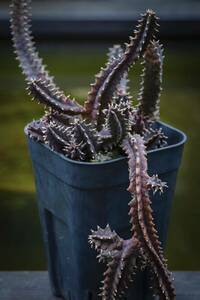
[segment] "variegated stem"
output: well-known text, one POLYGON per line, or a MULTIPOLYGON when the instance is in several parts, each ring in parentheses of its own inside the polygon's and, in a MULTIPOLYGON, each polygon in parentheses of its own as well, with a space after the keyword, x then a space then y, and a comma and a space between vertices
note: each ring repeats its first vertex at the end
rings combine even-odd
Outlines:
POLYGON ((130 213, 132 225, 132 230, 137 233, 137 237, 140 242, 144 252, 147 256, 149 263, 154 274, 157 279, 158 284, 157 289, 158 287, 159 294, 163 296, 163 299, 169 300, 175 299, 175 294, 174 289, 172 285, 170 277, 163 254, 158 237, 157 231, 154 224, 152 214, 151 205, 150 199, 148 193, 149 185, 148 187, 149 178, 147 171, 147 163, 144 142, 143 138, 139 135, 135 135, 132 139, 125 140, 123 145, 126 152, 129 158, 130 183, 128 190, 134 195, 134 200, 130 204, 130 213), (137 214, 134 212, 137 211, 137 214))
MULTIPOLYGON (((45 93, 47 90, 47 94, 56 95, 54 99, 54 103, 56 103, 56 108, 62 110, 62 103, 65 107, 68 105, 71 113, 71 108, 73 105, 73 110, 80 113, 84 110, 77 103, 72 101, 69 97, 65 97, 64 93, 55 85, 53 78, 49 74, 42 62, 42 60, 39 56, 34 45, 33 38, 31 34, 31 0, 12 0, 11 5, 11 23, 12 35, 15 51, 21 67, 24 74, 28 82, 34 85, 33 82, 37 84, 38 81, 42 81, 45 86, 45 93)), ((49 98, 44 102, 52 108, 52 101, 48 102, 49 98)), ((69 113, 67 110, 65 112, 69 113)), ((40 95, 39 98, 40 101, 40 95)))
POLYGON ((117 86, 119 83, 122 77, 137 60, 143 53, 150 41, 153 37, 155 32, 157 29, 157 18, 152 10, 148 10, 143 16, 138 25, 138 30, 135 30, 134 37, 130 37, 130 43, 126 45, 126 50, 124 54, 117 64, 117 65, 112 66, 111 71, 112 72, 108 72, 107 76, 97 95, 95 102, 98 103, 97 128, 101 128, 104 116, 102 111, 107 108, 112 98, 117 86))
POLYGON ((160 97, 162 80, 163 66, 163 49, 161 44, 157 41, 152 41, 147 48, 146 52, 144 54, 144 60, 143 62, 144 66, 142 76, 141 88, 139 93, 138 102, 139 100, 138 112, 143 115, 153 120, 158 120, 160 115, 160 97))

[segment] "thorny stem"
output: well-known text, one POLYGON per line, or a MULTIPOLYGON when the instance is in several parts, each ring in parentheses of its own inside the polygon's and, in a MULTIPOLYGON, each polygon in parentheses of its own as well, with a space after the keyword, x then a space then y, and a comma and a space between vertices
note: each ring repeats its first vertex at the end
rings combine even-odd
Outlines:
POLYGON ((28 84, 28 90, 34 99, 48 108, 47 113, 38 121, 34 121, 26 127, 26 133, 38 142, 47 144, 52 150, 63 154, 72 159, 86 161, 91 161, 98 157, 105 157, 109 151, 122 153, 128 156, 130 183, 128 189, 132 196, 129 213, 131 225, 132 236, 129 240, 124 240, 118 236, 116 232, 111 230, 108 224, 105 229, 98 228, 90 234, 89 241, 99 251, 98 260, 107 262, 107 269, 105 273, 101 294, 103 300, 111 300, 118 299, 124 292, 127 287, 127 283, 134 279, 138 271, 148 268, 152 274, 154 291, 162 300, 175 300, 175 294, 152 215, 151 203, 149 195, 149 190, 162 192, 166 185, 156 175, 150 177, 147 172, 146 147, 161 147, 165 145, 165 136, 161 129, 154 129, 155 122, 159 117, 159 100, 161 88, 163 55, 162 46, 155 39, 155 34, 158 29, 157 18, 153 10, 147 10, 138 23, 137 27, 124 49, 119 46, 115 46, 110 50, 108 62, 95 77, 95 81, 92 85, 86 101, 83 107, 70 97, 65 95, 56 85, 53 78, 49 74, 42 62, 35 47, 31 32, 31 16, 30 12, 31 0, 12 0, 11 9, 11 26, 14 46, 17 57, 28 84), (139 104, 136 109, 132 107, 127 87, 129 70, 142 55, 144 59, 144 67, 142 85, 139 96, 139 104))
POLYGON ((108 268, 104 276, 102 291, 102 300, 118 299, 123 291, 126 287, 127 282, 131 280, 131 275, 135 276, 137 272, 142 270, 144 266, 149 268, 155 277, 154 284, 154 292, 159 295, 161 299, 175 299, 175 293, 160 244, 152 215, 151 203, 148 192, 150 187, 149 182, 149 177, 147 173, 147 164, 145 147, 143 138, 139 135, 135 135, 123 140, 123 147, 129 159, 129 173, 130 183, 128 190, 132 195, 132 199, 129 204, 130 208, 129 214, 131 219, 132 229, 132 238, 128 240, 121 239, 117 234, 112 232, 109 226, 104 229, 99 229, 91 234, 89 238, 90 242, 94 245, 100 253, 99 257, 103 257, 107 259, 107 264, 108 268), (120 247, 116 247, 120 244, 120 247))

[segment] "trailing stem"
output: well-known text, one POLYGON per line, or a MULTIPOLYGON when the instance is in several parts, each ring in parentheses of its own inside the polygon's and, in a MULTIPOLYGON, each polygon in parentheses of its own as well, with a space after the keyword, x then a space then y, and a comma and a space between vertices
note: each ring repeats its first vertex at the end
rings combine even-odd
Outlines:
POLYGON ((31 0, 12 0, 11 5, 11 23, 12 37, 16 55, 28 83, 29 90, 33 95, 34 99, 50 107, 55 108, 63 112, 68 113, 79 114, 85 110, 68 96, 67 98, 62 91, 57 87, 53 79, 49 74, 38 53, 35 46, 31 32, 31 0))
POLYGON ((160 296, 160 299, 175 299, 175 293, 163 254, 157 231, 152 216, 151 202, 149 196, 149 190, 153 188, 154 192, 158 190, 162 192, 166 184, 161 182, 157 176, 149 177, 147 173, 147 164, 145 147, 143 138, 137 135, 127 137, 123 142, 123 148, 127 155, 129 160, 129 174, 130 182, 128 190, 132 195, 132 199, 129 204, 130 208, 129 214, 131 219, 132 229, 132 238, 128 240, 124 240, 111 230, 109 226, 104 229, 99 228, 90 235, 89 240, 91 244, 95 246, 99 253, 98 259, 107 261, 107 270, 104 274, 104 278, 101 296, 103 300, 119 299, 127 285, 127 283, 133 279, 137 272, 145 268, 150 269, 154 277, 154 283, 153 287, 156 294, 160 296))

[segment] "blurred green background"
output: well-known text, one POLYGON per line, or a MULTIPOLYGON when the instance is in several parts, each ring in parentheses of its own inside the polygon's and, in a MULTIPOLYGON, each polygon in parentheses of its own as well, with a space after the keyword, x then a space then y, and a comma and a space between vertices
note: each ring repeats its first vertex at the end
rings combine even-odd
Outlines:
MULTIPOLYGON (((188 138, 178 179, 171 219, 166 255, 169 260, 169 267, 174 270, 200 270, 200 194, 199 189, 200 177, 199 173, 200 119, 200 85, 199 80, 200 58, 199 54, 200 50, 200 2, 196 0, 147 0, 46 0, 33 0, 34 32, 39 40, 39 49, 52 74, 56 77, 57 81, 67 94, 71 94, 82 102, 86 98, 90 83, 94 81, 94 76, 105 63, 107 48, 114 43, 109 42, 110 38, 118 43, 125 40, 131 30, 140 12, 144 12, 145 8, 153 8, 161 18, 161 37, 164 42, 165 52, 163 91, 161 98, 161 119, 166 122, 182 130, 187 134, 188 138)), ((46 268, 46 262, 43 251, 42 236, 40 228, 32 169, 25 137, 23 131, 24 126, 34 118, 39 118, 43 112, 42 107, 31 101, 26 93, 24 79, 15 60, 9 34, 8 0, 0 0, 0 159, 0 229, 1 235, 0 258, 0 270, 36 270, 46 268)), ((137 97, 141 65, 137 64, 130 72, 130 84, 134 101, 137 97)))
MULTIPOLYGON (((34 179, 26 141, 23 131, 24 126, 34 118, 39 118, 43 112, 42 107, 31 101, 25 90, 24 78, 17 66, 11 46, 8 42, 0 42, 1 53, 0 84, 0 134, 1 138, 0 147, 0 225, 1 231, 0 270, 35 270, 47 268, 43 250, 39 220, 35 195, 34 179)), ((188 138, 184 153, 182 165, 179 173, 170 226, 169 237, 166 251, 166 255, 169 260, 169 267, 174 270, 200 270, 200 242, 199 238, 200 202, 199 184, 200 180, 199 169, 200 123, 199 73, 200 61, 199 55, 200 44, 180 41, 179 43, 165 42, 165 57, 163 91, 161 98, 161 119, 166 122, 182 130, 187 134, 188 138)), ((54 74, 59 84, 66 92, 83 101, 86 97, 90 84, 93 80, 94 76, 105 63, 107 48, 112 44, 96 43, 51 43, 40 43, 40 51, 52 74, 54 74)), ((135 100, 139 85, 139 74, 142 67, 138 64, 135 69, 131 71, 130 77, 131 92, 135 100)))

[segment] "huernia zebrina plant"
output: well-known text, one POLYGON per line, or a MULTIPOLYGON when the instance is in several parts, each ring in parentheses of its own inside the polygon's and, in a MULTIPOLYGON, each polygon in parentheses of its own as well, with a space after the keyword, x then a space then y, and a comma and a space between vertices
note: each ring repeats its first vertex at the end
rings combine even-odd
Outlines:
POLYGON ((104 275, 103 285, 101 289, 101 295, 103 300, 119 299, 124 292, 129 282, 133 280, 137 273, 142 270, 147 269, 152 280, 152 286, 154 293, 162 299, 176 299, 174 290, 153 219, 149 191, 162 192, 167 185, 159 179, 157 175, 150 177, 147 172, 147 165, 146 150, 162 147, 166 146, 166 138, 161 129, 154 125, 159 119, 159 102, 162 78, 163 58, 163 51, 162 46, 156 38, 156 34, 158 30, 158 18, 152 10, 147 10, 141 17, 128 43, 123 46, 115 45, 109 50, 108 59, 105 67, 95 76, 95 80, 91 87, 84 105, 80 105, 76 100, 64 94, 56 85, 53 78, 49 74, 36 51, 31 33, 31 19, 30 8, 31 0, 13 0, 11 7, 11 21, 12 35, 16 54, 27 82, 27 89, 32 98, 45 106, 45 114, 40 120, 34 121, 27 126, 26 131, 31 138, 41 143, 45 143, 54 151, 74 160, 85 161, 102 161, 111 159, 116 156, 127 155, 128 161, 130 183, 128 189, 132 196, 129 213, 131 225, 132 238, 125 240, 118 236, 116 232, 111 230, 108 224, 105 229, 98 227, 97 231, 93 231, 89 237, 89 243, 97 249, 99 261, 107 262, 107 269, 104 275), (141 86, 138 98, 138 104, 133 108, 128 86, 128 73, 130 69, 139 59, 144 65, 141 86))

